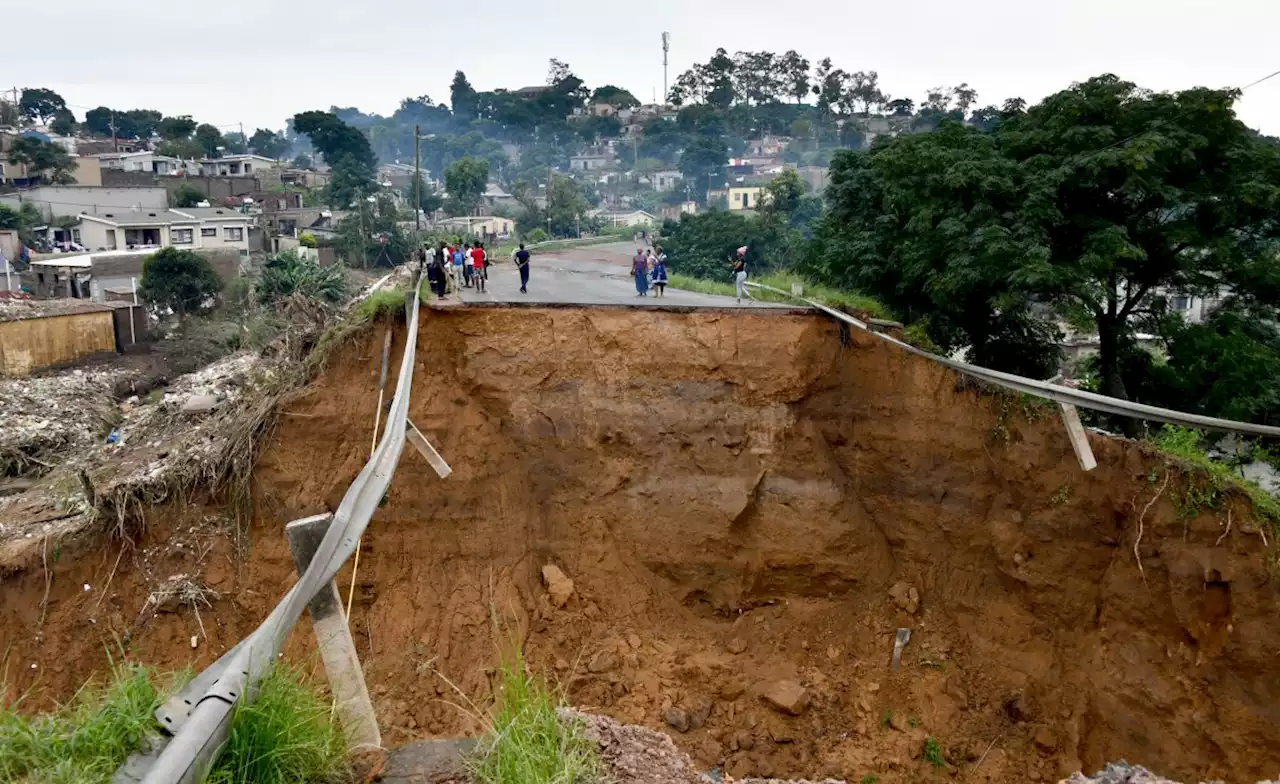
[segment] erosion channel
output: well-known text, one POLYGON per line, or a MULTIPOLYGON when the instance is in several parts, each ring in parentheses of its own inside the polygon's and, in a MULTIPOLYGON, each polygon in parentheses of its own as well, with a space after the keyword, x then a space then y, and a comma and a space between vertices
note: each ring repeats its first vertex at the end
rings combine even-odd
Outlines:
MULTIPOLYGON (((565 687, 574 706, 667 731, 704 768, 743 774, 909 781, 963 777, 996 782, 1048 781, 1123 758, 1177 779, 1252 782, 1280 771, 1280 627, 1274 537, 1253 520, 1246 498, 1188 512, 1182 470, 1139 443, 1090 434, 1099 468, 1082 473, 1054 409, 977 387, 951 372, 815 315, 792 312, 544 308, 471 308, 423 311, 410 415, 455 470, 443 481, 409 449, 363 545, 351 619, 386 745, 477 732, 445 678, 474 700, 486 696, 498 650, 494 624, 524 639, 532 665, 565 687), (762 697, 785 681, 805 691, 786 711, 762 697), (550 563, 573 582, 551 599, 542 572, 550 563), (898 628, 913 631, 896 673, 889 662, 898 628), (946 758, 941 768, 920 758, 925 738, 936 738, 946 758)), ((253 629, 295 578, 283 524, 334 508, 369 454, 379 375, 382 327, 340 349, 314 384, 286 405, 257 462, 247 548, 203 524, 226 510, 184 499, 152 507, 136 550, 102 538, 14 568, 0 589, 0 650, 9 650, 9 682, 33 691, 32 708, 66 698, 122 644, 142 662, 162 667, 204 666, 253 629), (196 576, 220 597, 201 612, 143 612, 153 579, 176 572, 196 576), (116 563, 109 596, 86 594, 82 584, 102 585, 116 563)), ((292 660, 315 658, 309 622, 303 620, 287 649, 292 660)), ((345 599, 351 565, 338 579, 345 599)))

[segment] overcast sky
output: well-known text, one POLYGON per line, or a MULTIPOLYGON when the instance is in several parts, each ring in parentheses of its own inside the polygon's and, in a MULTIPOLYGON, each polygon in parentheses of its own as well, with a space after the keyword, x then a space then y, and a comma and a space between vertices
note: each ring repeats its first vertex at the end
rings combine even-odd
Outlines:
MULTIPOLYGON (((7 47, 0 60, 3 87, 50 87, 61 93, 82 120, 85 107, 148 108, 222 126, 283 129, 285 118, 304 110, 353 105, 367 112, 392 113, 402 97, 426 94, 447 104, 449 81, 459 68, 479 90, 543 83, 551 56, 565 60, 589 86, 617 83, 647 103, 663 91, 661 32, 671 32, 670 79, 716 50, 797 50, 813 62, 828 56, 844 70, 877 70, 885 93, 920 101, 929 87, 967 82, 978 90, 981 105, 1020 95, 1031 103, 1076 81, 1107 71, 1156 90, 1244 85, 1280 69, 1280 0, 930 0, 855 2, 844 0, 644 0, 635 4, 577 0, 450 2, 439 0, 241 0, 116 3, 97 0, 7 3, 5 27, 29 32, 28 45, 7 47)), ((1248 124, 1280 136, 1280 75, 1247 91, 1237 110, 1248 124)))

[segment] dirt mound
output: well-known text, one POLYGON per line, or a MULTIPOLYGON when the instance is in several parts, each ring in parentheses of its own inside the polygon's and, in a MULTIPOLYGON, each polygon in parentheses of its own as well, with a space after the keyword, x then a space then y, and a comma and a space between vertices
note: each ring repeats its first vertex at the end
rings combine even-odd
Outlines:
MULTIPOLYGON (((521 308, 424 313, 411 416, 455 470, 443 482, 409 449, 364 542, 351 619, 387 744, 478 731, 437 673, 471 695, 487 695, 497 650, 490 616, 495 609, 526 642, 532 663, 562 685, 575 706, 667 732, 701 771, 719 767, 731 776, 906 780, 1049 781, 1123 757, 1183 780, 1256 781, 1280 770, 1280 687, 1275 544, 1252 520, 1243 499, 1203 509, 1177 471, 1136 443, 1092 437, 1099 468, 1082 474, 1054 412, 973 388, 948 371, 811 316, 521 308), (899 628, 912 630, 897 672, 889 664, 899 628), (553 602, 542 573, 549 564, 565 578, 553 602)), ((10 647, 14 687, 43 686, 31 705, 70 693, 120 638, 142 660, 163 666, 204 665, 254 628, 294 577, 283 524, 334 507, 367 458, 380 363, 380 332, 335 356, 326 375, 290 406, 257 465, 251 551, 242 564, 204 521, 219 510, 173 504, 150 510, 142 552, 157 554, 145 570, 130 552, 77 553, 11 577, 0 594, 0 648, 10 647), (200 607, 201 635, 193 606, 141 613, 158 575, 185 574, 219 597, 200 607)), ((293 658, 314 657, 305 622, 289 645, 293 658)))

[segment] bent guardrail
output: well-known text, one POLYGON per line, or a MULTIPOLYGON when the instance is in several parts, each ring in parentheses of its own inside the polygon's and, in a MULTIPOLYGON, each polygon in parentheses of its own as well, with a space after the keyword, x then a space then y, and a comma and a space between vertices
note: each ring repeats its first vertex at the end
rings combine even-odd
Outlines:
MULTIPOLYGON (((420 305, 419 287, 415 285, 408 322, 408 335, 395 391, 379 445, 344 496, 308 568, 262 624, 250 636, 231 649, 158 710, 156 717, 172 738, 146 768, 139 779, 145 784, 198 784, 211 768, 227 739, 236 704, 254 699, 258 682, 275 661, 286 638, 312 598, 332 581, 342 564, 354 553, 358 542, 388 488, 405 445, 420 305)), ((139 780, 121 769, 116 780, 139 780)))
POLYGON ((1086 408, 1110 414, 1162 422, 1182 426, 1255 435, 1280 436, 1280 427, 1269 426, 1205 416, 1136 403, 985 368, 925 351, 893 337, 870 329, 865 323, 849 315, 802 296, 773 287, 748 281, 746 286, 776 293, 805 303, 839 320, 850 324, 910 352, 962 373, 1002 387, 1055 401, 1063 404, 1086 408))

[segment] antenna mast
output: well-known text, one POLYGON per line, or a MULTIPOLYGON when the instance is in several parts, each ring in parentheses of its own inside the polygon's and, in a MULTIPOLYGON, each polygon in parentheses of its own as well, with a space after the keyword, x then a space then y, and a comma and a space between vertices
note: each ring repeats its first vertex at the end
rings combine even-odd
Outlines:
POLYGON ((664 75, 664 86, 663 105, 665 106, 667 102, 669 93, 668 80, 668 56, 670 40, 670 36, 669 32, 662 32, 663 61, 664 75))

